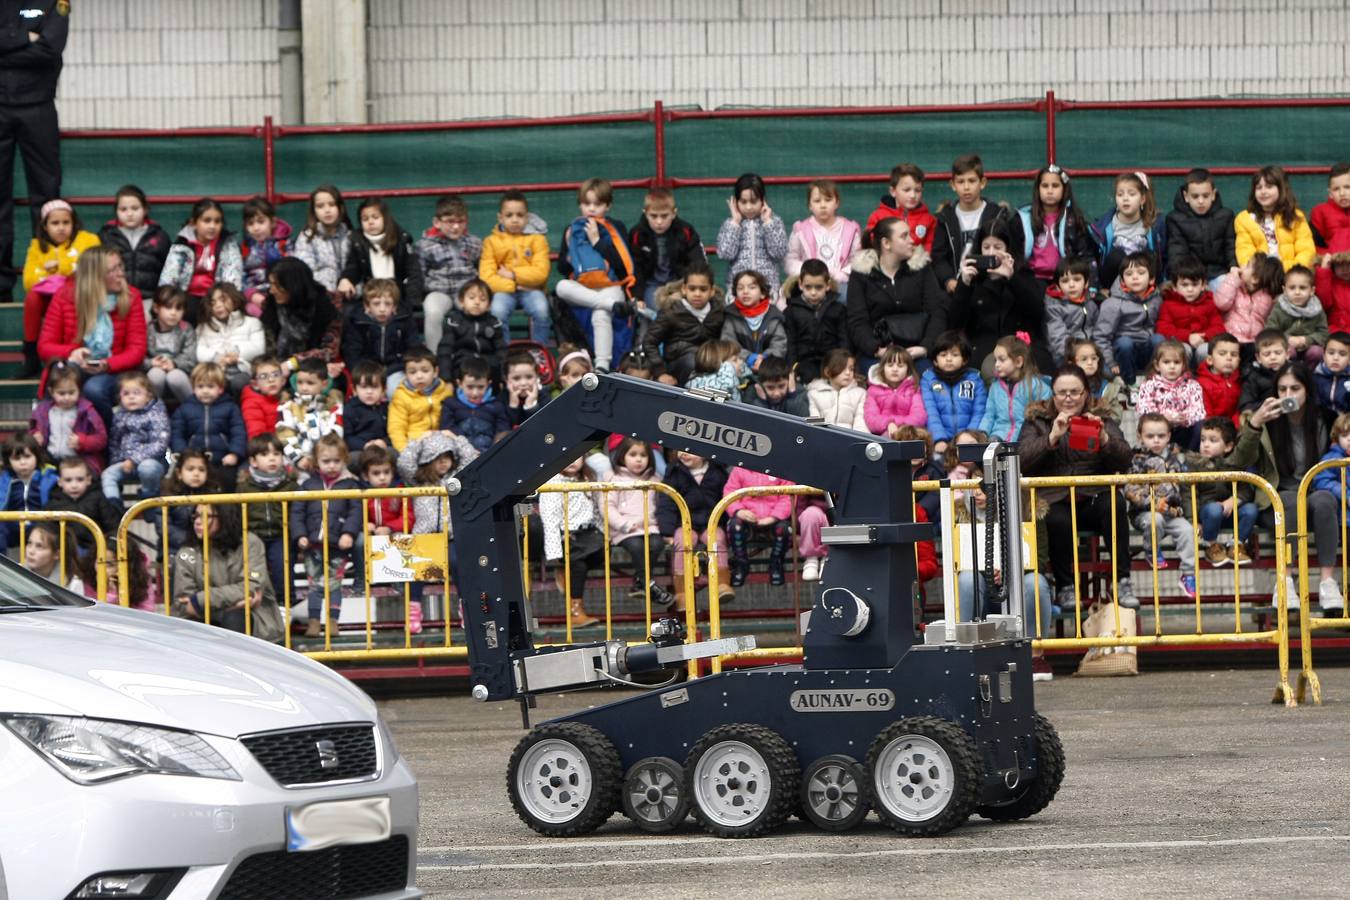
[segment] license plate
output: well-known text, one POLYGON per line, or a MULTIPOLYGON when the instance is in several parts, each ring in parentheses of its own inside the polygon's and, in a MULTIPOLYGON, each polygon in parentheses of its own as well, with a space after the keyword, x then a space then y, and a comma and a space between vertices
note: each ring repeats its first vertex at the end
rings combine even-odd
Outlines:
POLYGON ((386 797, 372 797, 360 799, 320 802, 297 808, 288 808, 286 812, 287 850, 293 852, 310 852, 337 845, 375 842, 387 839, 391 833, 390 799, 386 797))

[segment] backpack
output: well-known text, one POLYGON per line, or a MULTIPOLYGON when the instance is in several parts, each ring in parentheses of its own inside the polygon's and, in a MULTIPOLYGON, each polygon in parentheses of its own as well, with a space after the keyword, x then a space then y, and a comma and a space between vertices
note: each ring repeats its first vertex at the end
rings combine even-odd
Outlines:
POLYGON ((635 283, 632 258, 626 243, 620 239, 618 231, 608 219, 602 218, 594 220, 602 232, 599 244, 592 246, 585 232, 585 219, 579 218, 570 225, 568 239, 569 257, 574 270, 574 280, 586 287, 597 290, 613 286, 621 286, 626 289, 635 283), (608 241, 623 262, 626 273, 622 279, 617 278, 610 263, 599 250, 608 241))

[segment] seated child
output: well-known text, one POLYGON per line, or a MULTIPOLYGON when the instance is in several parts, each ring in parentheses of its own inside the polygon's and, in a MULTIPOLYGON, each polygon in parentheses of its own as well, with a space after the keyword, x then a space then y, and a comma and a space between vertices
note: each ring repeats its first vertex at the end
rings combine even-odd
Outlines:
POLYGON ((1256 358, 1244 377, 1239 402, 1239 411, 1245 412, 1256 409, 1266 398, 1276 396, 1276 374, 1288 361, 1288 340, 1283 333, 1272 329, 1266 329, 1258 334, 1255 342, 1256 358))
POLYGON ((1026 334, 1002 337, 996 342, 994 352, 994 380, 989 387, 984 413, 978 426, 995 440, 1016 441, 1024 423, 1027 404, 1052 398, 1050 378, 1039 374, 1026 334))
POLYGON ((458 306, 450 311, 437 355, 439 364, 440 377, 447 382, 460 379, 460 365, 466 358, 477 357, 486 361, 494 379, 499 371, 507 350, 506 329, 489 308, 489 289, 483 281, 474 278, 461 289, 458 306))
POLYGON ((410 441, 439 426, 443 401, 453 392, 450 384, 437 376, 436 356, 424 346, 412 346, 404 355, 404 380, 393 393, 389 406, 388 432, 392 446, 401 453, 410 441))
POLYGON ((193 396, 179 406, 170 419, 170 447, 176 454, 190 447, 204 449, 214 464, 222 470, 223 484, 234 484, 236 468, 247 452, 247 437, 239 405, 225 393, 226 377, 224 369, 215 363, 199 363, 192 372, 193 396))
POLYGON ((1209 353, 1209 343, 1224 331, 1223 320, 1206 285, 1204 265, 1195 256, 1186 256, 1175 261, 1172 267, 1173 287, 1164 290, 1158 317, 1155 343, 1170 338, 1182 343, 1188 364, 1194 365, 1204 360, 1209 353))
POLYGON ((934 441, 934 452, 940 455, 957 432, 978 426, 983 417, 987 401, 986 388, 978 370, 969 365, 972 349, 960 331, 949 331, 940 334, 933 346, 933 365, 923 373, 920 382, 927 419, 926 425, 934 441))
POLYGON ((1133 384, 1138 370, 1146 365, 1152 350, 1151 337, 1155 330, 1161 299, 1154 282, 1155 272, 1155 258, 1153 252, 1139 251, 1126 256, 1120 266, 1120 278, 1111 288, 1110 295, 1102 302, 1092 334, 1105 362, 1105 368, 1114 376, 1119 375, 1128 386, 1133 384))
POLYGON ((461 362, 459 386, 453 395, 445 398, 441 408, 440 427, 465 437, 480 452, 487 450, 498 436, 512 429, 505 405, 494 395, 491 380, 494 370, 487 361, 477 357, 468 357, 461 362))
POLYGON ((633 283, 633 263, 628 250, 628 235, 623 223, 609 216, 614 190, 609 182, 600 178, 591 178, 582 183, 578 190, 577 197, 580 214, 563 233, 557 261, 558 272, 563 278, 554 286, 558 297, 572 306, 589 309, 596 369, 608 373, 614 350, 614 319, 627 319, 633 309, 628 302, 628 291, 633 283))
POLYGON ((821 364, 826 351, 847 344, 846 307, 825 263, 815 258, 801 262, 798 270, 784 283, 783 292, 786 299, 784 315, 788 341, 787 358, 794 361, 798 378, 807 384, 819 376, 821 364))
POLYGON ((1327 315, 1329 329, 1333 331, 1350 331, 1350 230, 1339 231, 1331 240, 1326 252, 1321 258, 1315 270, 1316 293, 1327 315))
POLYGON ((456 297, 464 284, 478 275, 485 242, 469 232, 468 206, 458 194, 441 196, 436 203, 432 227, 428 228, 416 243, 415 252, 421 266, 426 293, 423 299, 427 346, 439 346, 443 324, 452 305, 452 298, 456 297))
POLYGON ((1138 393, 1135 411, 1140 415, 1159 412, 1168 421, 1171 431, 1170 439, 1183 449, 1191 448, 1193 439, 1198 442, 1196 427, 1206 417, 1203 390, 1187 368, 1184 344, 1174 339, 1165 339, 1157 347, 1138 393))
MULTIPOLYGON (((772 539, 768 565, 771 585, 781 585, 785 582, 784 563, 791 533, 792 495, 768 495, 740 497, 726 507, 727 523, 731 546, 730 585, 734 588, 744 585, 748 577, 749 567, 748 546, 752 533, 768 533, 772 539)), ((724 491, 724 496, 746 487, 792 486, 793 483, 781 478, 737 467, 730 472, 724 491)))
POLYGON ((1285 274, 1284 291, 1277 299, 1267 318, 1267 327, 1285 334, 1289 345, 1289 358, 1302 362, 1311 370, 1321 361, 1329 331, 1327 316, 1318 297, 1314 295, 1314 273, 1310 268, 1295 264, 1285 274))
POLYGON ((102 470, 107 440, 106 426, 91 402, 81 395, 81 376, 78 368, 62 360, 51 364, 45 384, 47 397, 36 405, 29 422, 29 429, 37 443, 44 447, 53 461, 74 457, 83 459, 95 475, 102 470))
MULTIPOLYGON (((366 500, 366 520, 369 535, 387 535, 407 532, 411 523, 412 511, 408 500, 398 497, 372 497, 366 500)), ((395 469, 395 458, 391 450, 385 446, 371 445, 361 451, 357 465, 358 471, 365 486, 375 489, 388 488, 393 485, 395 469)))
POLYGON ((707 261, 702 240, 692 225, 679 217, 673 193, 667 188, 651 188, 645 196, 642 216, 630 233, 635 282, 632 294, 638 299, 639 310, 646 317, 654 319, 658 311, 657 293, 666 285, 683 279, 692 264, 707 261))
POLYGON ((672 384, 683 384, 693 372, 697 347, 721 337, 726 307, 721 287, 715 287, 712 270, 703 260, 691 263, 682 281, 669 283, 656 294, 657 318, 646 332, 643 347, 649 356, 658 356, 664 360, 667 373, 662 380, 672 384))
POLYGON ((1350 412, 1350 333, 1337 331, 1329 335, 1322 360, 1313 372, 1321 408, 1325 414, 1333 418, 1341 413, 1350 412))
MULTIPOLYGON (((300 490, 295 477, 288 471, 281 441, 272 432, 250 438, 248 445, 248 465, 240 470, 238 488, 240 493, 287 492, 300 490)), ((289 602, 291 578, 286 577, 286 558, 283 534, 284 505, 279 502, 252 502, 247 506, 247 523, 250 534, 256 535, 263 545, 268 573, 277 593, 279 601, 289 602)))
POLYGON ((762 359, 753 390, 742 393, 742 400, 752 405, 805 418, 810 415, 810 406, 806 392, 797 388, 796 373, 783 358, 769 355, 762 359))
MULTIPOLYGON (((579 491, 558 492, 550 491, 539 494, 539 512, 543 530, 544 560, 555 565, 555 578, 566 599, 568 628, 584 628, 598 625, 602 619, 587 613, 584 607, 584 589, 589 572, 604 565, 605 547, 601 514, 596 493, 579 491), (563 563, 565 552, 568 562, 563 563)), ((549 480, 548 484, 585 484, 591 479, 584 457, 579 457, 549 480)))
POLYGON ((59 585, 66 585, 63 568, 69 568, 69 563, 63 566, 61 556, 61 543, 57 523, 49 522, 37 522, 27 531, 23 562, 24 568, 35 575, 59 585))
MULTIPOLYGON (((1341 413, 1335 420, 1331 429, 1331 445, 1320 461, 1342 461, 1350 457, 1350 413, 1341 413)), ((1326 490, 1333 495, 1339 508, 1346 509, 1341 475, 1344 470, 1339 468, 1329 468, 1316 475, 1312 483, 1312 491, 1326 490)), ((1319 586, 1319 605, 1325 610, 1331 609, 1344 610, 1344 601, 1335 578, 1324 577, 1319 586)), ((1350 521, 1350 512, 1346 517, 1350 521)))
POLYGON ((922 201, 925 174, 919 167, 911 163, 903 163, 893 168, 890 173, 888 193, 880 198, 878 205, 866 222, 864 234, 871 235, 877 223, 885 218, 900 218, 906 222, 916 244, 920 244, 931 254, 936 228, 936 220, 922 201))
POLYGON ((894 438, 897 429, 904 425, 924 426, 928 421, 919 380, 909 353, 902 347, 892 345, 868 373, 868 384, 864 412, 865 423, 871 433, 894 438))
POLYGON ((192 394, 190 372, 197 363, 196 347, 197 337, 196 331, 184 321, 187 302, 185 293, 177 287, 166 285, 156 291, 153 299, 150 322, 147 327, 147 353, 141 368, 147 373, 155 396, 164 397, 167 389, 177 402, 181 402, 192 394))
POLYGON ((1309 216, 1317 250, 1324 253, 1333 241, 1342 234, 1350 233, 1350 163, 1339 162, 1331 166, 1328 177, 1328 199, 1313 208, 1309 216))
POLYGON ((242 389, 240 397, 240 405, 248 438, 274 432, 277 420, 277 409, 284 391, 285 377, 279 360, 271 356, 264 356, 254 360, 252 367, 252 379, 250 385, 242 389))
POLYGON ((279 218, 274 207, 264 196, 254 196, 244 203, 242 210, 245 234, 239 244, 243 262, 243 277, 242 292, 246 301, 243 311, 250 317, 259 318, 269 292, 268 273, 272 266, 288 253, 288 243, 293 228, 284 220, 279 218))
POLYGON ((391 394, 403 379, 403 355, 415 341, 416 324, 410 310, 400 305, 400 289, 392 279, 375 278, 365 284, 361 303, 350 307, 343 326, 341 346, 342 359, 350 372, 365 361, 377 363, 382 368, 386 389, 391 394))
MULTIPOLYGON (((1171 482, 1153 484, 1126 484, 1121 488, 1130 520, 1156 554, 1156 568, 1165 568, 1167 564, 1160 547, 1163 536, 1170 536, 1180 556, 1181 570, 1179 581, 1183 593, 1189 598, 1195 597, 1195 563, 1193 530, 1186 511, 1189 499, 1178 484, 1171 482)), ((1172 429, 1165 417, 1156 411, 1140 415, 1138 426, 1140 448, 1132 457, 1130 474, 1145 474, 1189 471, 1184 451, 1171 443, 1172 429)))
POLYGON ((826 354, 823 361, 821 376, 806 386, 810 416, 822 418, 825 423, 850 428, 865 434, 869 433, 865 416, 867 391, 857 384, 854 358, 846 349, 836 348, 826 354))
MULTIPOLYGON (((58 471, 50 461, 42 447, 30 433, 16 432, 0 448, 0 459, 3 463, 3 470, 0 475, 0 508, 7 512, 23 512, 45 510, 51 494, 58 481, 58 471)), ((11 546, 19 542, 23 523, 12 521, 0 525, 0 554, 6 553, 11 546)))
MULTIPOLYGON (((711 512, 723 496, 728 476, 726 466, 686 451, 678 451, 668 468, 664 481, 684 499, 689 512, 694 547, 686 547, 679 511, 674 501, 663 493, 657 493, 656 518, 660 532, 671 542, 673 549, 671 571, 677 585, 682 584, 686 551, 693 552, 700 546, 707 548, 709 564, 718 567, 719 601, 725 604, 734 600, 735 592, 727 579, 726 562, 726 542, 721 526, 714 535, 708 529, 711 512)), ((675 611, 684 612, 684 603, 677 591, 675 611)))
MULTIPOLYGON (((387 427, 388 413, 388 404, 385 399, 385 367, 375 360, 367 359, 351 367, 351 378, 354 388, 353 395, 347 399, 343 407, 342 420, 344 438, 351 454, 359 454, 369 446, 388 447, 387 427)), ((367 289, 366 298, 371 296, 367 289)))
MULTIPOLYGON (((50 511, 69 511, 82 514, 93 520, 105 537, 116 535, 122 516, 123 508, 121 503, 112 503, 100 490, 91 490, 94 473, 83 458, 76 456, 62 458, 58 464, 58 487, 49 494, 46 509, 50 511)), ((68 527, 68 534, 73 534, 78 552, 82 554, 95 552, 95 538, 85 526, 73 525, 68 527)))
POLYGON ((1079 366, 1088 377, 1088 385, 1091 396, 1106 406, 1113 418, 1119 421, 1123 415, 1125 402, 1128 396, 1128 390, 1119 376, 1107 377, 1103 374, 1101 353, 1094 342, 1090 340, 1074 340, 1069 344, 1067 360, 1079 366))
POLYGON ((733 340, 709 340, 696 350, 694 371, 685 384, 687 388, 720 391, 727 394, 730 400, 738 402, 741 398, 740 383, 743 366, 739 345, 733 340))
POLYGON ((122 502, 121 483, 129 479, 138 480, 140 485, 138 496, 143 499, 160 495, 161 482, 166 471, 166 454, 169 448, 170 422, 162 401, 153 395, 149 380, 143 372, 134 371, 123 374, 120 379, 120 405, 114 410, 109 447, 109 464, 102 474, 102 490, 108 499, 118 504, 122 502))
POLYGON ((508 352, 504 364, 504 379, 508 421, 513 429, 519 427, 550 398, 541 385, 538 367, 534 357, 527 349, 508 352))
MULTIPOLYGON (((518 191, 508 191, 502 196, 497 217, 498 224, 481 244, 481 256, 476 273, 491 293, 491 312, 499 323, 505 340, 509 341, 509 319, 515 309, 523 307, 530 319, 530 339, 548 345, 552 340, 551 310, 545 291, 551 266, 547 239, 544 235, 528 231, 529 211, 526 196, 518 191)), ((473 278, 460 280, 451 296, 461 296, 465 287, 473 278)), ((448 303, 442 318, 449 312, 448 303)))
POLYGON ((1225 330, 1237 338, 1243 350, 1242 363, 1246 367, 1254 353, 1253 344, 1263 329, 1274 302, 1283 290, 1284 270, 1278 257, 1258 252, 1240 267, 1236 267, 1223 277, 1214 292, 1215 304, 1223 317, 1225 330))
MULTIPOLYGON (((162 482, 163 496, 190 496, 219 493, 222 487, 218 475, 211 467, 205 450, 189 447, 177 456, 174 468, 162 482)), ((169 507, 167 511, 167 527, 171 554, 186 543, 192 531, 194 507, 189 505, 169 507)))
POLYGON ((753 270, 748 270, 735 276, 733 283, 734 302, 726 307, 721 336, 723 340, 732 340, 739 344, 741 357, 747 369, 756 371, 762 355, 776 355, 788 359, 789 347, 785 319, 782 312, 771 305, 770 287, 761 274, 753 270))
POLYGON ((329 379, 325 362, 319 357, 307 357, 300 360, 294 379, 295 392, 292 398, 279 405, 275 433, 283 446, 283 452, 290 465, 309 472, 318 441, 327 434, 343 438, 342 407, 336 403, 328 391, 329 379))
MULTIPOLYGON (((323 501, 301 501, 290 504, 290 534, 302 556, 308 581, 308 619, 305 636, 313 639, 324 634, 324 584, 327 577, 329 605, 327 623, 330 633, 336 630, 343 592, 342 581, 346 574, 351 574, 359 591, 364 580, 360 543, 362 518, 359 500, 327 500, 326 528, 323 501), (324 546, 326 540, 328 551, 328 569, 324 568, 324 546)), ((308 473, 299 488, 306 491, 356 490, 361 485, 348 468, 348 452, 340 433, 326 433, 314 442, 311 463, 304 468, 308 473)))
POLYGON ((777 296, 780 280, 779 265, 787 254, 789 242, 782 220, 773 213, 766 200, 765 181, 757 174, 747 173, 738 178, 727 202, 730 214, 720 227, 717 239, 717 257, 726 263, 734 294, 738 275, 745 270, 759 273, 765 299, 777 296))
POLYGON ((200 320, 196 334, 196 357, 199 362, 212 362, 221 366, 225 372, 230 393, 237 394, 250 382, 252 361, 262 356, 266 351, 267 338, 260 320, 244 312, 245 301, 241 292, 231 284, 218 283, 210 289, 199 315, 200 320))
MULTIPOLYGON (((1235 426, 1239 424, 1239 403, 1242 387, 1242 381, 1239 373, 1240 357, 1240 346, 1236 338, 1225 332, 1216 336, 1209 342, 1209 355, 1197 368, 1196 379, 1201 386, 1205 409, 1206 418, 1220 416, 1229 418, 1235 426)), ((1346 343, 1347 360, 1350 360, 1350 343, 1346 343)))
POLYGON ((1090 339, 1098 312, 1098 305, 1090 295, 1091 260, 1079 257, 1060 258, 1055 271, 1055 283, 1048 287, 1045 294, 1046 328, 1050 352, 1057 366, 1063 364, 1071 341, 1090 339))
POLYGON ((836 182, 820 178, 808 184, 808 208, 810 216, 794 223, 784 264, 788 276, 799 276, 805 261, 814 260, 825 262, 828 276, 846 293, 851 268, 849 262, 861 248, 861 231, 857 222, 839 215, 840 193, 836 182))
MULTIPOLYGON (((634 574, 629 596, 634 599, 650 597, 652 607, 672 608, 677 598, 655 580, 655 564, 665 546, 654 509, 653 491, 625 490, 604 494, 608 520, 610 543, 625 553, 631 561, 634 574)), ((646 443, 634 438, 623 438, 609 455, 613 467, 612 482, 659 481, 661 477, 656 473, 651 451, 646 443)))
POLYGON ((1187 257, 1195 258, 1201 265, 1201 280, 1213 284, 1237 265, 1235 247, 1234 211, 1223 206, 1211 174, 1206 168, 1195 168, 1188 173, 1174 200, 1174 209, 1165 216, 1167 268, 1175 273, 1178 262, 1187 257))
MULTIPOLYGON (((1222 566, 1229 563, 1242 564, 1251 560, 1243 547, 1258 519, 1259 509, 1254 501, 1255 489, 1249 484, 1237 481, 1234 494, 1235 482, 1207 482, 1195 486, 1202 540, 1206 546, 1205 555, 1211 566, 1222 566), (1235 505, 1237 512, 1236 541, 1232 538, 1220 541, 1220 532, 1232 525, 1235 505)), ((1230 459, 1237 440, 1237 430, 1231 417, 1215 416, 1201 422, 1199 452, 1187 456, 1189 471, 1202 472, 1241 471, 1230 459)), ((1252 432, 1252 439, 1259 439, 1259 434, 1251 429, 1243 429, 1244 433, 1252 432)))

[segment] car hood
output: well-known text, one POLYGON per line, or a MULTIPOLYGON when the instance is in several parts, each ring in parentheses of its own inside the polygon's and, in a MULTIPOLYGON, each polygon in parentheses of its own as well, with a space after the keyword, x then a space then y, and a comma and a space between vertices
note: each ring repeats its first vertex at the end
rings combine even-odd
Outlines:
POLYGON ((366 695, 341 676, 295 652, 216 627, 211 627, 155 614, 100 604, 94 606, 0 615, 0 712, 24 712, 86 716, 138 722, 232 737, 253 732, 337 722, 376 721, 376 708, 366 695))

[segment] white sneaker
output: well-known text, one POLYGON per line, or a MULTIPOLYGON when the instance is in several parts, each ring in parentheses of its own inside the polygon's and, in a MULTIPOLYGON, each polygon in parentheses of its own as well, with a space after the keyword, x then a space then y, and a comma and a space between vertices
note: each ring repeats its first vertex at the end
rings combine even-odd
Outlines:
POLYGON ((802 569, 801 580, 805 582, 814 582, 820 580, 821 568, 820 559, 815 557, 807 557, 804 561, 802 569))
POLYGON ((1344 598, 1335 579, 1331 578, 1322 579, 1319 585, 1319 604, 1324 612, 1334 612, 1341 615, 1345 608, 1344 598))
POLYGON ((1296 611, 1300 609, 1300 601, 1298 591, 1297 584, 1293 576, 1286 576, 1286 609, 1296 611))

